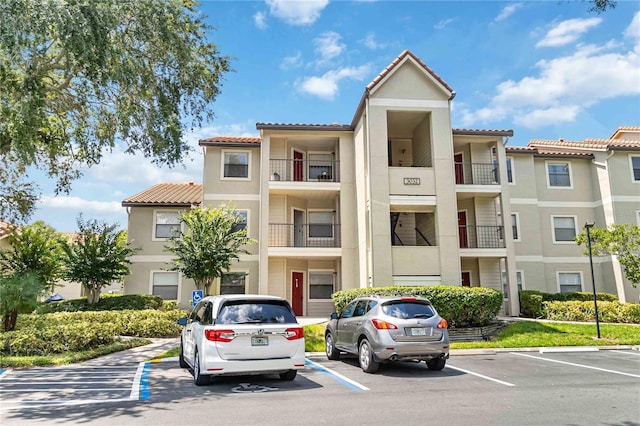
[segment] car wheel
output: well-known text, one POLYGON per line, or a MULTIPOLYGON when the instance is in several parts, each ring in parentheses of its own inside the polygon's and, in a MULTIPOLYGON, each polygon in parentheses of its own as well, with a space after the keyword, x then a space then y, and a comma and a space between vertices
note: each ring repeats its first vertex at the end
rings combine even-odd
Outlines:
POLYGON ((290 381, 294 380, 297 374, 297 370, 288 370, 287 372, 281 373, 279 375, 281 380, 290 381))
POLYGON ((194 359, 193 373, 194 381, 195 385, 200 386, 207 384, 209 381, 207 376, 201 374, 200 365, 199 354, 196 348, 194 359))
POLYGON ((335 343, 332 334, 328 332, 325 337, 325 347, 327 358, 330 360, 338 360, 340 357, 340 352, 335 347, 335 343))
POLYGON ((427 366, 429 369, 438 371, 443 369, 444 368, 446 363, 446 359, 442 358, 434 358, 426 361, 427 366))
POLYGON ((184 351, 182 339, 180 343, 179 356, 179 366, 182 368, 187 368, 189 367, 185 359, 184 358, 184 351))
POLYGON ((367 373, 373 373, 377 371, 379 367, 379 364, 374 358, 373 352, 369 343, 367 339, 363 339, 359 347, 359 362, 362 370, 367 373))

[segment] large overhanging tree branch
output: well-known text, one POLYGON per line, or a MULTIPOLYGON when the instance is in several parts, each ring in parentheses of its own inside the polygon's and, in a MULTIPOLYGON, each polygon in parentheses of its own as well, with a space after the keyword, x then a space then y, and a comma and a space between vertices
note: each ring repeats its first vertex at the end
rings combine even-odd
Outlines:
MULTIPOLYGON (((219 92, 224 74, 230 70, 228 57, 220 55, 216 45, 207 41, 208 27, 194 0, 142 0, 130 1, 108 0, 87 1, 73 0, 4 0, 0 6, 0 164, 3 169, 10 163, 13 169, 23 171, 31 165, 42 169, 57 181, 56 193, 69 191, 72 181, 78 178, 83 167, 99 163, 103 154, 122 141, 127 153, 140 153, 157 163, 172 166, 180 162, 189 149, 182 137, 185 131, 213 118, 212 104, 219 92)), ((0 198, 0 218, 21 220, 33 213, 36 189, 32 186, 13 193, 20 202, 6 203, 4 197, 0 198)), ((0 193, 11 192, 11 182, 3 179, 0 193)))

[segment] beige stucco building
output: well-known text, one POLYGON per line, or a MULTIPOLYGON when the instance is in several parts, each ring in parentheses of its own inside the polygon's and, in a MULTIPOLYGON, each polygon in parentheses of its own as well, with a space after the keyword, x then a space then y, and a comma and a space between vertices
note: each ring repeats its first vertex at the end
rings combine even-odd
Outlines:
MULTIPOLYGON (((575 280, 575 275, 557 275, 581 271, 581 290, 591 289, 583 268, 589 264, 578 246, 551 241, 553 220, 564 226, 563 218, 573 216, 576 233, 582 220, 593 219, 603 224, 615 222, 615 207, 624 202, 640 211, 640 183, 632 181, 621 184, 609 177, 608 189, 621 185, 615 196, 595 194, 606 180, 598 164, 627 159, 627 171, 636 164, 622 147, 639 146, 638 142, 606 142, 617 147, 586 153, 574 153, 574 148, 546 150, 541 144, 522 148, 506 147, 513 131, 456 129, 451 128, 451 102, 456 92, 414 54, 405 50, 367 86, 350 124, 319 125, 258 123, 259 137, 214 137, 199 141, 205 156, 202 184, 160 184, 122 201, 129 214, 128 236, 142 250, 132 258, 132 274, 125 279, 124 293, 155 293, 188 307, 194 282, 167 270, 171 255, 164 250, 181 212, 194 206, 216 206, 230 202, 244 218, 249 236, 258 240, 217 284, 214 293, 237 292, 274 294, 289 299, 297 315, 327 315, 334 309, 330 295, 340 289, 395 285, 460 285, 492 287, 505 293, 504 314, 519 314, 518 287, 551 291, 565 290, 556 279, 575 280), (546 166, 560 160, 571 163, 572 188, 560 190, 546 183, 546 166), (501 226, 503 217, 512 218, 514 226, 501 226)), ((622 279, 615 261, 598 262, 599 279, 622 279)), ((628 283, 617 282, 597 288, 632 296, 628 283)))

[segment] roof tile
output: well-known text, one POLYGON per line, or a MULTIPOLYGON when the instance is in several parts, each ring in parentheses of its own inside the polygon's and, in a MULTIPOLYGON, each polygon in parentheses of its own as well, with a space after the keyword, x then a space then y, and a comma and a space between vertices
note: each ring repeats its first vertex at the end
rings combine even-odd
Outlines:
POLYGON ((256 144, 261 144, 261 138, 257 137, 232 136, 217 136, 213 137, 199 140, 200 145, 211 143, 217 144, 226 143, 239 144, 237 143, 256 144))
POLYGON ((126 199, 122 203, 123 206, 141 206, 145 205, 182 206, 201 205, 203 198, 203 185, 191 182, 187 183, 161 183, 143 191, 126 199))

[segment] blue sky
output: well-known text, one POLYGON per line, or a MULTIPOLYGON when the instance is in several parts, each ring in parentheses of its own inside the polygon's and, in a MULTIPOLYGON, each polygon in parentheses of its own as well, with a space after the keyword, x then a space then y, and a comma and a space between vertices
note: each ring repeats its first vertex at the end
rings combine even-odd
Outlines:
POLYGON ((160 182, 202 182, 202 159, 197 139, 221 135, 256 136, 255 122, 349 124, 366 85, 405 49, 411 50, 438 74, 458 93, 452 105, 452 123, 454 128, 513 129, 510 145, 526 145, 530 139, 559 139, 608 138, 618 126, 640 126, 640 2, 619 0, 616 8, 601 14, 588 12, 589 3, 578 1, 540 1, 518 2, 478 1, 268 1, 204 1, 200 8, 214 28, 209 39, 218 45, 221 53, 232 57, 233 72, 227 75, 215 107, 216 119, 185 136, 194 150, 181 168, 159 168, 140 156, 125 155, 119 147, 105 155, 101 164, 85 170, 83 177, 74 183, 70 194, 53 196, 54 183, 34 173, 43 194, 33 220, 43 220, 61 232, 76 231, 76 218, 81 211, 85 218, 116 222, 126 229, 127 217, 122 200, 160 182))

